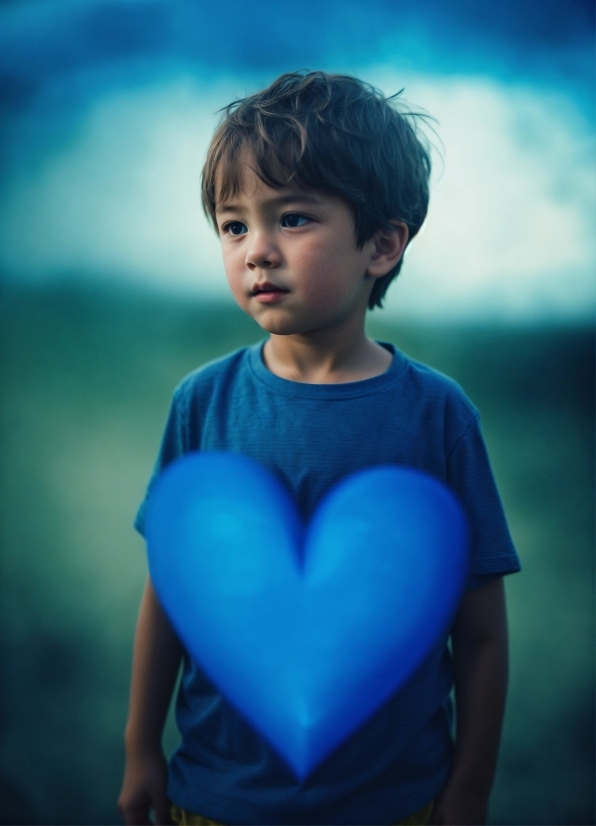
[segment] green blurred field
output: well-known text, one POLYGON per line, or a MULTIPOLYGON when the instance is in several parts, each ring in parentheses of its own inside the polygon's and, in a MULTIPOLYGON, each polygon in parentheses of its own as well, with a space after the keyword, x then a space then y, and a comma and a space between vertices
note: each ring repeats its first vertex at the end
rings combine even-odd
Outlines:
MULTIPOLYGON (((1 572, 0 823, 91 824, 119 822, 115 806, 123 763, 121 739, 125 719, 133 628, 145 572, 143 545, 130 526, 153 463, 173 387, 185 373, 201 363, 263 336, 259 328, 229 305, 209 304, 72 281, 40 289, 1 285, 2 387, 1 572)), ((489 450, 524 571, 508 580, 511 638, 511 686, 500 766, 491 811, 492 824, 594 824, 594 706, 593 405, 594 341, 590 329, 560 328, 385 326, 376 323, 370 332, 456 378, 480 409, 489 450)))

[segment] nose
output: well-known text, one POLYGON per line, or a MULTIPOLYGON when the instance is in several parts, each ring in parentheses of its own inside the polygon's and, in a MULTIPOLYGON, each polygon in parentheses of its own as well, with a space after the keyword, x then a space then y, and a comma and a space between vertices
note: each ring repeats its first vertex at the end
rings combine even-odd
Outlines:
POLYGON ((281 263, 281 254, 269 233, 261 231, 252 231, 250 238, 250 242, 247 249, 246 258, 246 265, 251 271, 260 268, 266 269, 279 267, 281 263))

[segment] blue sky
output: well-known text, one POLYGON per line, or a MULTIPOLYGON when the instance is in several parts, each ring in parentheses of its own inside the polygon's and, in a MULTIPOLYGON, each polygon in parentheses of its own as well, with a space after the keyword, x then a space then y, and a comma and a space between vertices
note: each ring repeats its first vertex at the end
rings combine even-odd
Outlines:
POLYGON ((126 278, 162 288, 221 295, 226 291, 216 240, 201 213, 198 196, 200 170, 219 106, 263 86, 283 71, 313 67, 356 74, 390 94, 405 86, 405 97, 437 118, 443 158, 436 156, 430 212, 426 228, 408 252, 406 264, 387 306, 390 313, 428 317, 585 318, 593 311, 595 189, 594 153, 593 6, 586 2, 440 2, 399 3, 386 0, 283 3, 230 1, 224 4, 170 0, 19 0, 0 5, 0 107, 4 125, 1 137, 0 266, 9 277, 44 279, 68 272, 126 278))

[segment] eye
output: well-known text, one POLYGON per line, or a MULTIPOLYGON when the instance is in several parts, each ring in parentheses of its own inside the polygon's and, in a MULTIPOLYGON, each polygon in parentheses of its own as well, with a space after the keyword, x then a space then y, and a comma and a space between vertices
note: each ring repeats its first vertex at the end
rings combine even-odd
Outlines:
POLYGON ((247 226, 243 223, 238 221, 233 221, 226 224, 221 228, 224 233, 228 233, 233 236, 239 236, 246 233, 248 230, 247 226))
POLYGON ((293 228, 297 228, 305 225, 310 219, 303 215, 298 213, 289 213, 283 216, 281 223, 283 227, 293 228))

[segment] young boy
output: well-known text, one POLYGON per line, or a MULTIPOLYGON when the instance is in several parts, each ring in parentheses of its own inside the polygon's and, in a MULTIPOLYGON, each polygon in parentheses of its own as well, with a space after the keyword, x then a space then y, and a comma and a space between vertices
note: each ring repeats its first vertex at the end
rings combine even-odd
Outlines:
MULTIPOLYGON (((480 434, 477 412, 454 382, 403 355, 391 345, 370 340, 364 333, 365 309, 380 306, 388 285, 398 273, 406 246, 422 225, 428 205, 429 155, 416 134, 415 117, 355 78, 315 73, 284 74, 265 91, 229 106, 211 144, 203 174, 203 203, 218 232, 229 285, 238 304, 270 334, 264 343, 237 351, 190 374, 176 390, 154 476, 179 455, 194 450, 225 450, 247 454, 273 471, 289 487, 306 520, 329 489, 349 473, 377 464, 395 463, 424 469, 450 485, 467 510, 472 539, 470 580, 450 633, 452 655, 445 634, 405 686, 303 782, 298 782, 277 754, 233 709, 183 651, 147 580, 136 632, 129 717, 126 729, 126 771, 119 804, 126 823, 147 823, 152 808, 157 822, 251 824, 484 823, 497 755, 507 680, 507 634, 502 576, 519 569, 480 434), (162 728, 181 659, 184 667, 176 709, 182 742, 167 767, 161 747, 162 728), (458 711, 455 744, 451 737, 453 680, 458 711)), ((136 521, 142 533, 144 504, 136 521)))

